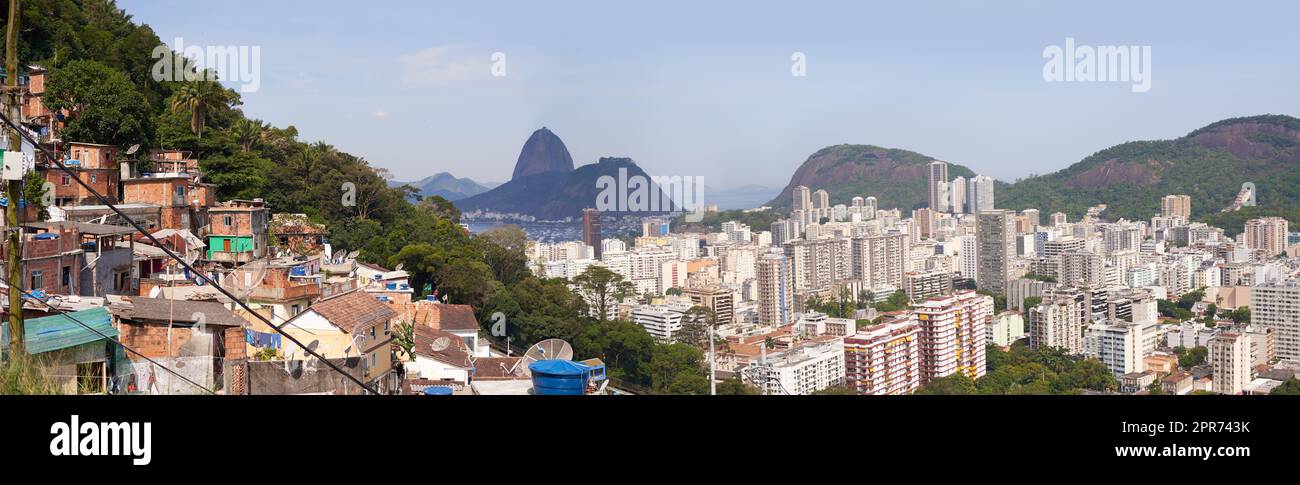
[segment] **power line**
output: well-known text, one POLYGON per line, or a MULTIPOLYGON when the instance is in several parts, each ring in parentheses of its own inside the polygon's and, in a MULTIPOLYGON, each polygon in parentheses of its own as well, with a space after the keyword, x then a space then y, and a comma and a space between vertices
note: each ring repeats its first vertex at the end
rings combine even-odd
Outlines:
MULTIPOLYGON (((215 395, 215 392, 200 384, 182 375, 134 349, 118 340, 115 340, 94 328, 72 316, 71 312, 58 309, 34 296, 31 293, 16 286, 6 278, 0 276, 0 280, 10 287, 18 290, 30 300, 44 305, 47 309, 67 318, 95 333, 106 340, 116 343, 126 350, 143 358, 155 365, 210 394, 215 395)), ((10 311, 15 311, 22 312, 21 308, 16 310, 11 307, 10 311)))
MULTIPOLYGON (((359 379, 325 358, 291 335, 272 323, 266 318, 252 310, 249 306, 230 292, 195 269, 145 229, 78 176, 55 155, 35 141, 6 115, 0 113, 0 119, 7 125, 13 128, 36 149, 45 154, 48 159, 94 196, 102 203, 128 223, 137 231, 142 234, 184 268, 208 283, 215 289, 277 332, 295 344, 307 354, 323 362, 329 367, 371 393, 378 394, 376 390, 372 389, 359 379)), ((16 204, 19 194, 12 194, 9 204, 16 204)))

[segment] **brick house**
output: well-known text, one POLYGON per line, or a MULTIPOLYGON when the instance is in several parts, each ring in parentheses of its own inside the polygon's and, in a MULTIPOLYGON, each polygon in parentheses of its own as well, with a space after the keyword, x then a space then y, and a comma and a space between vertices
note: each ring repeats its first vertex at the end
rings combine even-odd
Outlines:
MULTIPOLYGON (((241 364, 247 358, 244 330, 248 323, 220 303, 129 296, 110 298, 110 310, 121 343, 211 389, 222 388, 228 364, 241 364)), ((171 380, 165 371, 154 369, 152 364, 138 355, 130 354, 133 366, 134 386, 138 391, 153 394, 198 394, 204 392, 178 379, 171 380)))
POLYGON ((267 255, 269 217, 267 208, 261 198, 250 201, 242 200, 233 200, 208 210, 209 222, 206 236, 208 247, 207 260, 226 263, 246 263, 267 255))
MULTIPOLYGON (((78 295, 100 297, 110 294, 134 294, 136 273, 133 261, 134 253, 133 229, 128 227, 63 221, 65 222, 40 222, 24 224, 23 228, 33 233, 32 240, 38 253, 32 253, 33 262, 23 264, 32 271, 41 271, 40 279, 58 277, 58 288, 63 289, 64 278, 74 277, 78 280, 74 284, 78 295), (62 272, 67 263, 72 262, 67 258, 55 258, 55 267, 50 266, 52 261, 45 252, 70 248, 69 244, 75 245, 80 257, 80 264, 66 277, 62 272), (57 244, 49 242, 58 240, 57 244)), ((34 277, 26 282, 31 283, 34 277)))
MULTIPOLYGON (((80 283, 80 270, 84 265, 84 252, 81 245, 81 236, 75 225, 52 227, 44 232, 24 234, 24 240, 21 249, 23 275, 21 284, 25 290, 32 291, 38 290, 51 295, 79 295, 80 283)), ((0 246, 0 268, 7 268, 8 254, 8 245, 0 246)))
POLYGON ((88 190, 74 180, 74 176, 114 203, 118 202, 118 188, 121 177, 116 146, 78 142, 71 142, 66 153, 69 158, 62 162, 72 171, 72 175, 60 169, 47 160, 38 160, 37 167, 47 182, 54 185, 54 206, 64 206, 102 203, 88 190))

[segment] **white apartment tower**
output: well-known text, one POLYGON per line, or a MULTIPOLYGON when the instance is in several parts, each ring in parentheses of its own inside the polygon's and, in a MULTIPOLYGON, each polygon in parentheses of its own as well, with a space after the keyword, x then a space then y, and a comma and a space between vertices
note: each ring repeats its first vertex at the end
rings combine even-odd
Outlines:
POLYGON ((964 291, 944 297, 932 299, 919 303, 913 314, 913 320, 919 328, 922 385, 933 379, 945 377, 961 371, 974 380, 986 374, 985 350, 987 338, 987 327, 992 321, 994 309, 993 297, 978 294, 974 291, 964 291))

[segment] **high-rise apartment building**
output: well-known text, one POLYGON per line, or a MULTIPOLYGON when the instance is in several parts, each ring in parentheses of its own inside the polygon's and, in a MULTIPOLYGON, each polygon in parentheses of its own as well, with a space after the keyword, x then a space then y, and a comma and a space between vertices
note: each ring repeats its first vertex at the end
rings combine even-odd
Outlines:
POLYGON ((1028 309, 1030 326, 1029 343, 1031 349, 1050 348, 1063 348, 1071 354, 1078 354, 1084 351, 1083 333, 1084 327, 1083 312, 1078 301, 1074 299, 1061 298, 1040 304, 1033 308, 1028 309))
POLYGON ((932 299, 920 303, 914 308, 913 319, 919 328, 922 385, 931 380, 948 376, 960 372, 973 379, 983 376, 986 371, 985 353, 987 327, 993 318, 994 302, 992 297, 978 294, 974 291, 963 291, 944 297, 932 299))
POLYGON ((802 240, 786 242, 783 246, 787 260, 791 269, 793 287, 796 291, 829 289, 833 283, 847 279, 851 276, 849 251, 851 246, 849 239, 823 238, 825 239, 802 240))
POLYGON ((1102 320, 1087 327, 1085 339, 1085 355, 1095 358, 1108 367, 1117 378, 1125 374, 1145 371, 1145 331, 1154 325, 1134 323, 1117 320, 1102 320))
POLYGON ((861 280, 865 288, 872 289, 887 287, 902 289, 907 250, 907 240, 905 235, 898 233, 853 237, 850 242, 851 254, 851 278, 861 280))
POLYGON ((979 287, 1000 295, 1004 295, 1009 277, 1014 247, 1013 232, 1010 227, 1012 214, 1004 210, 981 211, 977 217, 977 227, 976 231, 978 260, 976 282, 979 287))
POLYGON ((982 211, 995 210, 994 178, 981 175, 970 179, 967 183, 967 209, 969 213, 978 213, 982 211))
POLYGON ((791 324, 791 314, 794 310, 793 305, 794 290, 792 286, 791 268, 787 258, 783 253, 766 253, 759 258, 756 265, 756 277, 758 317, 760 324, 778 326, 791 324))
POLYGON ((946 205, 946 200, 942 195, 942 188, 941 184, 945 184, 949 180, 948 175, 948 163, 936 160, 929 163, 929 208, 934 211, 940 211, 940 208, 946 205))
POLYGON ((796 211, 807 211, 812 209, 811 193, 809 188, 801 185, 794 188, 793 193, 793 204, 792 209, 796 211))
POLYGON ((884 322, 860 330, 855 334, 844 339, 846 374, 846 385, 860 395, 905 395, 914 392, 920 385, 919 325, 908 318, 884 322))
POLYGON ((1242 334, 1234 332, 1220 334, 1210 339, 1208 347, 1208 358, 1212 372, 1212 390, 1217 393, 1224 394, 1240 394, 1245 386, 1253 379, 1250 338, 1242 334))
POLYGON ((717 325, 726 325, 735 322, 735 292, 714 286, 703 288, 688 288, 683 290, 683 295, 689 298, 693 305, 701 306, 707 308, 713 312, 717 320, 717 325))
POLYGON ((1290 279, 1276 283, 1254 286, 1251 290, 1251 316, 1252 324, 1267 328, 1272 328, 1275 334, 1275 356, 1280 359, 1300 360, 1300 280, 1290 279))
POLYGON ((1191 198, 1187 195, 1168 195, 1162 198, 1161 207, 1161 216, 1166 218, 1173 217, 1180 217, 1185 220, 1191 219, 1191 198))
POLYGON ((589 209, 583 210, 583 242, 587 245, 593 247, 594 259, 600 260, 603 254, 601 228, 601 212, 597 209, 589 209))
POLYGON ((1288 233, 1288 221, 1280 217, 1265 217, 1261 218, 1248 220, 1245 224, 1244 235, 1245 246, 1253 250, 1261 250, 1271 257, 1285 252, 1288 233))
POLYGON ((949 184, 949 208, 953 214, 961 214, 968 213, 967 204, 967 178, 960 176, 953 179, 949 184))

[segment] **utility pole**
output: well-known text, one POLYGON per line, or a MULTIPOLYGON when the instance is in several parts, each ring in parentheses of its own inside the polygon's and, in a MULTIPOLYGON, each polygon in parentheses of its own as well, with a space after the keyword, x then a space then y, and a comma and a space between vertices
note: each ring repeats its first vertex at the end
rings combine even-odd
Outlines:
MULTIPOLYGON (((8 237, 8 259, 10 352, 16 355, 25 353, 24 342, 24 329, 21 292, 22 275, 21 264, 21 242, 18 205, 22 197, 23 179, 8 181, 8 202, 6 210, 6 221, 9 226, 8 237)), ((7 21, 6 46, 7 51, 5 68, 7 80, 5 89, 9 119, 15 124, 19 123, 21 116, 18 79, 20 74, 17 51, 17 37, 19 32, 20 0, 10 0, 7 21)), ((8 150, 20 153, 22 149, 21 135, 16 127, 10 128, 8 150)))
POLYGON ((714 342, 714 330, 712 326, 708 327, 709 341, 709 372, 710 394, 711 396, 716 395, 716 379, 715 366, 716 360, 714 342))

